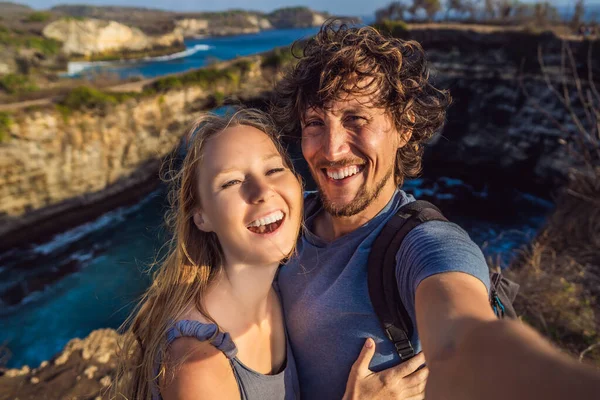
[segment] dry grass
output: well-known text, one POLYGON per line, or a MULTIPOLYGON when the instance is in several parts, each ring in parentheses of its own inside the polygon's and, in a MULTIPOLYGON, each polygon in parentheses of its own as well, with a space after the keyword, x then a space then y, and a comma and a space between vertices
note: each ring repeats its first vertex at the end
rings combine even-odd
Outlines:
POLYGON ((521 284, 521 290, 515 302, 515 307, 519 315, 527 322, 544 334, 561 348, 574 355, 600 366, 600 339, 600 205, 597 200, 600 196, 600 174, 595 181, 573 181, 558 200, 555 211, 550 218, 546 227, 532 244, 507 272, 507 276, 521 284))
MULTIPOLYGON (((556 208, 543 231, 507 272, 510 278, 521 284, 521 290, 514 306, 521 317, 540 331, 561 348, 587 362, 600 366, 600 95, 596 87, 593 76, 591 46, 588 54, 586 79, 580 79, 581 63, 577 63, 569 47, 565 45, 562 50, 560 76, 556 79, 551 79, 539 53, 541 69, 548 86, 569 113, 572 124, 570 128, 559 123, 546 111, 547 116, 564 135, 563 143, 569 151, 574 166, 569 175, 570 181, 557 199, 556 208)), ((544 112, 543 107, 536 105, 544 112)))

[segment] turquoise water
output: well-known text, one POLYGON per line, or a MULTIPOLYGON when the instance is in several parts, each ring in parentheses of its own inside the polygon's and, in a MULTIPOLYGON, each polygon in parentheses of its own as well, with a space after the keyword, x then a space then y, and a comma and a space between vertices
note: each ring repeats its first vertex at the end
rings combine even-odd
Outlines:
MULTIPOLYGON (((0 343, 5 343, 12 353, 8 366, 17 367, 25 364, 35 366, 59 352, 69 340, 75 337, 84 337, 95 329, 108 327, 117 328, 125 318, 135 300, 149 284, 148 267, 160 250, 166 236, 161 226, 165 207, 165 191, 161 188, 135 206, 112 211, 94 221, 57 236, 47 243, 36 245, 12 254, 0 256, 0 282, 35 281, 37 276, 66 263, 77 264, 75 270, 41 290, 28 295, 20 304, 2 307, 0 314, 0 343), (35 267, 23 268, 24 263, 35 267)), ((492 203, 485 189, 478 190, 461 181, 447 178, 413 180, 405 184, 405 189, 417 197, 434 200, 449 218, 463 226, 488 257, 499 258, 505 266, 515 254, 514 250, 529 242, 543 223, 553 205, 543 200, 518 192, 511 193, 512 203, 503 203, 504 213, 485 211, 492 203), (470 207, 462 207, 465 193, 473 196, 470 207)))
POLYGON ((178 73, 201 67, 215 61, 232 59, 236 57, 250 55, 267 51, 276 47, 291 45, 296 40, 309 37, 315 34, 319 28, 308 28, 286 29, 265 31, 255 34, 213 38, 191 39, 185 40, 186 51, 183 53, 136 62, 106 63, 91 63, 96 66, 79 72, 79 70, 88 63, 72 63, 70 69, 74 75, 90 75, 100 72, 108 72, 118 74, 121 78, 134 77, 149 78, 167 74, 178 73))

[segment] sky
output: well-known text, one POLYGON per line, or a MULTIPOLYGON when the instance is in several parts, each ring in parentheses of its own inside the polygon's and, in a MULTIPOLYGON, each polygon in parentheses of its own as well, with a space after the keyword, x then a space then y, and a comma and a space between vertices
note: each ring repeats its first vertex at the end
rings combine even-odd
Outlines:
MULTIPOLYGON (((326 11, 336 15, 343 15, 362 16, 373 15, 376 9, 388 4, 392 0, 274 0, 257 0, 253 2, 246 0, 228 0, 208 1, 186 0, 91 0, 14 0, 12 1, 25 4, 37 9, 45 9, 60 4, 117 5, 156 8, 174 11, 220 11, 233 8, 244 9, 251 9, 259 11, 271 11, 278 8, 289 6, 307 6, 318 11, 326 11)), ((550 1, 555 4, 573 4, 575 0, 550 1)), ((593 0, 594 4, 600 0, 593 0)))

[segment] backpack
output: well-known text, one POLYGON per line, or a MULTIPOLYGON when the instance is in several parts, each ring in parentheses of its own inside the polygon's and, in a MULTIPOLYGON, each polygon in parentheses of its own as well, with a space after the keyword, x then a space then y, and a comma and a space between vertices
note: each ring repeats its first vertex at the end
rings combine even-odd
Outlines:
MULTIPOLYGON (((396 266, 396 255, 404 238, 414 228, 420 224, 429 221, 448 221, 442 214, 439 209, 428 202, 419 200, 407 204, 400 208, 388 222, 373 243, 368 260, 368 286, 370 299, 382 326, 389 339, 394 343, 396 350, 403 362, 415 355, 411 340, 414 329, 411 319, 402 303, 399 295, 395 272, 396 266)), ((516 318, 516 313, 512 304, 519 289, 519 285, 507 279, 499 272, 490 272, 490 305, 498 318, 516 318)))

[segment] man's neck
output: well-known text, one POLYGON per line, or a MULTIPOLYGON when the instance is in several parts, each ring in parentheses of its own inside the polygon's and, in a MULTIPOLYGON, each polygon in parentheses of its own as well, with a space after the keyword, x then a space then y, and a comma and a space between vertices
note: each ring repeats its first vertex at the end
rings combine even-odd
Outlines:
POLYGON ((321 212, 315 219, 314 226, 314 233, 319 237, 327 242, 331 242, 361 227, 375 217, 388 203, 392 198, 397 187, 393 185, 389 185, 383 189, 377 198, 367 206, 364 210, 357 214, 347 217, 335 217, 325 211, 321 212))

